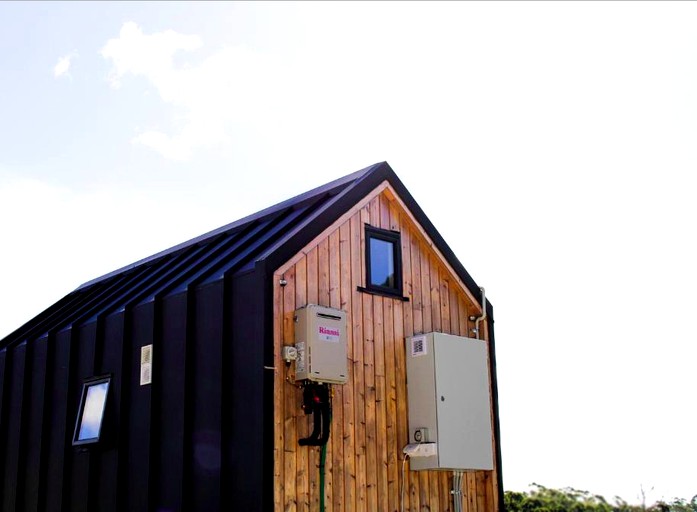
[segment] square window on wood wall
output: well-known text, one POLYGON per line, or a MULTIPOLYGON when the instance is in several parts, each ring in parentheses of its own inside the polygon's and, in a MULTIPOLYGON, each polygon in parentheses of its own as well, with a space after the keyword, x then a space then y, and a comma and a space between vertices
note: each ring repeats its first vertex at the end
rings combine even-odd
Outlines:
POLYGON ((371 292, 393 296, 402 297, 403 291, 401 246, 400 233, 395 231, 385 230, 366 225, 365 230, 366 245, 365 249, 366 261, 366 289, 371 292))

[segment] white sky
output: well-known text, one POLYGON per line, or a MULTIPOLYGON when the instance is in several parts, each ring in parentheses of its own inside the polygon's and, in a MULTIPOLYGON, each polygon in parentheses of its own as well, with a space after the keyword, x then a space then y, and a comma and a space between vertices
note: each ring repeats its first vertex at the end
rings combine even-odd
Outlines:
POLYGON ((504 482, 506 489, 523 490, 532 482, 554 487, 570 486, 636 502, 642 485, 650 500, 697 494, 695 384, 697 286, 694 183, 697 155, 697 2, 305 3, 0 3, 0 337, 9 333, 81 283, 330 180, 387 159, 495 306, 504 482))

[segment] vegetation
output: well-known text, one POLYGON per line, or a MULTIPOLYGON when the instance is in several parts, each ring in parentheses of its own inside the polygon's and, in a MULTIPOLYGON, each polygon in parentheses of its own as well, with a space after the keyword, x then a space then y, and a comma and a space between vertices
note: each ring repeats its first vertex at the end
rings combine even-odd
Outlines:
POLYGON ((505 512, 697 512, 697 495, 689 501, 677 498, 670 502, 660 501, 650 506, 643 505, 631 505, 617 496, 611 504, 604 497, 572 488, 556 489, 547 488, 537 484, 533 484, 534 490, 527 492, 505 491, 504 496, 505 512))

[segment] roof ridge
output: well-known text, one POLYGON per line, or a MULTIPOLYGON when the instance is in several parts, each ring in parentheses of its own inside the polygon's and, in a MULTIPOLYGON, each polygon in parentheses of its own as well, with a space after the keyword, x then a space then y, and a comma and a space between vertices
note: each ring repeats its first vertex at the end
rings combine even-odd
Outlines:
POLYGON ((329 193, 338 188, 345 188, 348 184, 358 182, 372 171, 386 162, 379 162, 372 165, 285 200, 193 238, 119 268, 81 284, 75 291, 81 290, 114 276, 174 253, 191 246, 211 239, 221 234, 229 232, 234 229, 265 218, 292 206, 298 205, 321 194, 329 193))

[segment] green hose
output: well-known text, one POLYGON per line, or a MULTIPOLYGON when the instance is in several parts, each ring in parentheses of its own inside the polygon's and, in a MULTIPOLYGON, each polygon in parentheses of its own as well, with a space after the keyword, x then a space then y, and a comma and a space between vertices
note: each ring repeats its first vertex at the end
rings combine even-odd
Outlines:
MULTIPOLYGON (((319 511, 321 512, 325 512, 325 467, 327 446, 328 438, 325 442, 321 447, 319 468, 320 472, 319 491, 320 492, 319 511)), ((328 420, 328 424, 331 425, 332 416, 331 401, 331 397, 329 403, 328 420)))
POLYGON ((320 512, 325 512, 325 470, 324 472, 326 457, 326 453, 327 445, 323 444, 321 447, 320 456, 320 464, 319 462, 320 476, 319 489, 320 495, 319 508, 320 512))

